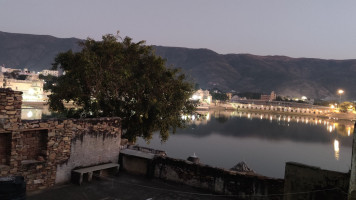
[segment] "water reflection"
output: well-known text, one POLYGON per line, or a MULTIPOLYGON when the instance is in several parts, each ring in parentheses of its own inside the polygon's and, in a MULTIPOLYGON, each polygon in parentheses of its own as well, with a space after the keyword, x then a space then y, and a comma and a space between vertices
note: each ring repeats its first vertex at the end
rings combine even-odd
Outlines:
POLYGON ((48 106, 40 106, 36 107, 28 106, 23 106, 21 110, 21 119, 24 120, 36 120, 43 119, 44 116, 48 116, 51 114, 49 110, 48 106))
POLYGON ((21 110, 21 119, 24 120, 31 120, 42 119, 42 109, 26 108, 25 108, 21 110))
MULTIPOLYGON (((285 115, 264 113, 260 113, 240 112, 236 111, 232 112, 220 111, 216 111, 212 114, 218 122, 227 122, 227 116, 231 119, 235 117, 246 118, 250 120, 255 119, 259 119, 259 121, 263 121, 263 119, 269 119, 269 123, 277 122, 273 124, 280 126, 286 126, 290 126, 290 123, 299 123, 299 121, 307 125, 314 126, 324 126, 326 130, 333 134, 329 136, 322 134, 318 134, 318 131, 312 131, 315 137, 313 140, 311 137, 310 131, 305 131, 309 136, 304 135, 306 137, 303 137, 303 132, 296 134, 293 129, 289 130, 285 129, 287 131, 291 131, 291 134, 285 134, 282 136, 275 134, 277 131, 273 132, 272 138, 276 138, 281 137, 285 139, 298 140, 302 140, 306 142, 316 141, 316 139, 320 142, 327 142, 334 138, 333 142, 334 150, 334 156, 336 160, 339 160, 340 154, 340 143, 338 139, 339 135, 343 144, 349 147, 352 145, 351 140, 343 137, 347 136, 349 137, 354 130, 354 121, 340 120, 329 118, 322 118, 305 116, 291 115, 285 115)), ((254 130, 259 128, 248 127, 249 132, 255 132, 254 130)), ((196 125, 201 122, 194 121, 191 123, 196 125)), ((205 125, 211 118, 207 119, 206 119, 205 125)), ((240 134, 234 134, 237 136, 243 136, 240 134)), ((204 120, 204 118, 200 118, 200 120, 204 120)), ((202 114, 204 117, 204 113, 199 113, 202 114)), ((282 127, 279 129, 283 129, 282 127)))
POLYGON ((170 136, 167 142, 161 143, 160 138, 156 134, 148 145, 144 140, 138 140, 139 145, 146 146, 167 151, 168 155, 177 158, 185 159, 194 152, 198 154, 203 163, 219 167, 230 168, 240 161, 245 161, 257 172, 264 175, 276 177, 283 177, 285 162, 292 161, 320 167, 327 169, 346 172, 350 168, 353 125, 354 121, 344 121, 330 118, 323 118, 312 116, 291 115, 250 112, 208 111, 199 113, 187 128, 183 129, 177 130, 176 134, 170 136))
POLYGON ((339 150, 340 152, 339 146, 339 142, 336 138, 334 141, 334 145, 335 159, 338 160, 339 160, 339 150))
POLYGON ((207 122, 211 120, 210 116, 214 116, 214 117, 218 122, 225 123, 227 119, 237 117, 251 119, 249 120, 258 119, 262 120, 264 119, 268 119, 272 122, 276 120, 278 125, 288 125, 288 123, 293 122, 299 123, 300 122, 310 125, 324 125, 327 131, 332 132, 337 129, 337 134, 345 136, 349 136, 353 133, 354 125, 355 121, 351 120, 341 120, 330 118, 323 118, 311 116, 285 115, 276 114, 260 113, 243 112, 233 111, 234 112, 226 111, 200 111, 199 113, 201 116, 196 120, 192 120, 191 123, 196 125, 203 124, 207 124, 207 122), (288 122, 286 123, 280 123, 282 122, 288 122))
MULTIPOLYGON (((340 144, 344 145, 348 147, 352 146, 352 140, 348 138, 354 130, 354 121, 341 120, 330 118, 320 118, 313 116, 287 115, 263 113, 243 112, 233 111, 235 112, 223 111, 211 111, 209 112, 199 112, 200 116, 197 120, 193 120, 190 122, 192 126, 195 126, 204 124, 207 127, 200 127, 205 130, 213 130, 217 127, 214 122, 208 123, 210 121, 215 119, 217 123, 224 123, 224 131, 218 131, 222 134, 229 135, 236 137, 265 137, 267 134, 269 139, 285 139, 295 141, 328 143, 334 147, 334 158, 339 161, 340 153, 340 144), (232 120, 235 118, 245 119, 250 121, 258 119, 261 123, 259 127, 254 124, 250 125, 247 121, 237 126, 232 120), (325 130, 332 134, 326 135, 320 130, 320 127, 325 127, 325 130), (266 125, 263 121, 269 121, 270 125, 266 125), (297 125, 300 121, 303 124, 297 125), (287 128, 290 126, 294 126, 289 129, 287 128), (263 135, 259 134, 264 131, 263 135), (204 116, 210 116, 205 118, 204 116), (229 119, 231 122, 228 123, 229 119)), ((203 136, 207 134, 195 133, 194 136, 203 136)), ((192 134, 192 132, 188 130, 185 134, 192 134)))

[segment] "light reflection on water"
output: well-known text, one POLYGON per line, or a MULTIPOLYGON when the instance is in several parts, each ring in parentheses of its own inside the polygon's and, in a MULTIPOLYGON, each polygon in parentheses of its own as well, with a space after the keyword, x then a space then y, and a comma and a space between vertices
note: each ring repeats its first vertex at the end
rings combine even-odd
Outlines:
POLYGON ((44 115, 49 115, 51 114, 47 106, 34 107, 26 106, 21 109, 21 119, 24 120, 37 120, 42 119, 44 115))
POLYGON ((184 159, 196 152, 202 163, 225 168, 230 168, 240 161, 245 161, 254 170, 263 175, 275 177, 283 177, 285 162, 292 161, 320 167, 326 169, 346 172, 350 169, 353 126, 353 121, 344 121, 333 119, 318 118, 310 116, 286 115, 263 113, 216 111, 215 112, 203 113, 204 117, 194 120, 190 126, 185 129, 179 130, 175 135, 171 135, 167 142, 162 144, 157 133, 149 144, 145 144, 147 143, 140 138, 137 143, 142 146, 165 150, 169 156, 184 159))

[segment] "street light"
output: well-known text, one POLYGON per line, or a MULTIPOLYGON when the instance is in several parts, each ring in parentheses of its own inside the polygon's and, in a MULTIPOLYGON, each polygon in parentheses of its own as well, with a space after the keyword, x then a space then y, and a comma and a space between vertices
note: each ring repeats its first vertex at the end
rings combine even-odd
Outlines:
POLYGON ((340 95, 339 103, 341 103, 341 95, 345 92, 341 89, 338 90, 339 97, 340 95))

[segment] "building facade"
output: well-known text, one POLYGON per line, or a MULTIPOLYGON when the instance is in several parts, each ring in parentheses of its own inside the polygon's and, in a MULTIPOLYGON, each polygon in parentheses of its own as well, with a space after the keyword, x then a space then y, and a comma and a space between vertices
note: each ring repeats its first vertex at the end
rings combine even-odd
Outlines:
POLYGON ((199 100, 200 103, 205 103, 210 104, 212 101, 212 97, 209 92, 208 90, 204 90, 200 89, 198 90, 192 95, 191 100, 199 100))
POLYGON ((59 75, 59 71, 57 70, 43 70, 40 72, 38 73, 44 75, 42 76, 46 76, 50 75, 58 77, 59 75))
POLYGON ((273 90, 270 95, 266 95, 262 94, 260 99, 264 101, 272 101, 276 100, 277 95, 276 94, 273 90))

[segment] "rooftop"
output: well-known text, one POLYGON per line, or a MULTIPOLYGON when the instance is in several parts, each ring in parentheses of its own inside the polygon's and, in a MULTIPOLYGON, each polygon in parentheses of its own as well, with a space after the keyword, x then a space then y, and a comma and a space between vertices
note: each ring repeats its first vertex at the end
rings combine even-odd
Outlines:
POLYGON ((186 200, 216 200, 231 199, 223 195, 221 196, 215 194, 211 194, 210 192, 171 182, 166 182, 156 179, 149 179, 142 176, 138 176, 120 172, 119 176, 111 177, 105 177, 93 179, 91 183, 84 182, 81 186, 72 184, 61 185, 52 187, 53 188, 27 193, 27 200, 64 200, 62 199, 71 200, 109 200, 120 199, 131 200, 129 199, 138 200, 161 200, 165 199, 186 200))

